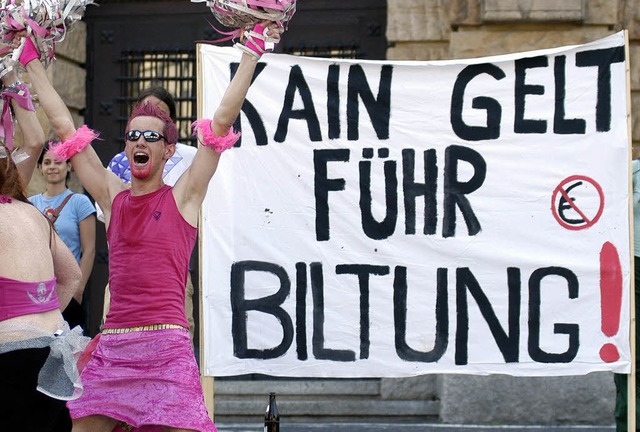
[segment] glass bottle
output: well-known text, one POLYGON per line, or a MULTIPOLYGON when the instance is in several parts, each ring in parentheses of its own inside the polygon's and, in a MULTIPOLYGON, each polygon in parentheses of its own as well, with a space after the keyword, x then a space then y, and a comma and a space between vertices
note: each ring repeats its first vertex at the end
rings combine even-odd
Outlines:
POLYGON ((279 432, 279 424, 280 418, 278 410, 276 403, 276 395, 273 391, 269 395, 269 402, 265 414, 264 432, 279 432))

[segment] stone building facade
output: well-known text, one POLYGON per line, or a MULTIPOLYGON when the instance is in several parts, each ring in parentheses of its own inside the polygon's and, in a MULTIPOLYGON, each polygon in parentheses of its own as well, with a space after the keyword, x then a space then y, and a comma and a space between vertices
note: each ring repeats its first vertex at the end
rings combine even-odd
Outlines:
MULTIPOLYGON (((584 43, 601 38, 624 29, 628 30, 630 43, 632 113, 640 112, 640 1, 635 0, 409 0, 388 0, 387 37, 389 44, 386 58, 396 60, 437 60, 467 58, 526 51, 584 43)), ((633 142, 640 145, 640 115, 633 117, 633 142)))
MULTIPOLYGON (((631 89, 632 113, 640 113, 640 0, 388 0, 387 39, 389 44, 387 55, 388 60, 437 60, 477 57, 585 43, 627 28, 630 42, 631 89)), ((425 415, 419 412, 422 406, 434 411, 426 414, 446 423, 526 424, 613 424, 613 408, 615 393, 612 375, 608 373, 596 373, 583 377, 543 378, 516 378, 505 376, 428 376, 406 379, 382 379, 372 391, 368 382, 365 386, 371 398, 408 405, 413 401, 426 402, 416 404, 416 415, 425 415)), ((83 110, 86 105, 85 87, 86 28, 79 22, 75 29, 59 47, 56 62, 49 70, 52 81, 70 107, 79 125, 83 120, 83 110)), ((633 141, 640 148, 640 114, 632 115, 633 141)), ((30 187, 32 193, 42 191, 41 179, 36 175, 30 187)), ((237 385, 220 383, 215 390, 222 394, 237 385)), ((290 388, 299 387, 302 394, 309 391, 310 386, 295 381, 290 388)), ((287 391, 285 383, 279 382, 280 393, 287 391)), ((317 387, 324 391, 332 385, 326 383, 317 387)), ((224 401, 216 413, 224 415, 224 401)), ((328 405, 335 407, 339 405, 334 397, 328 405)), ((364 415, 362 404, 353 407, 364 415)), ((254 408, 243 406, 250 412, 254 408)))

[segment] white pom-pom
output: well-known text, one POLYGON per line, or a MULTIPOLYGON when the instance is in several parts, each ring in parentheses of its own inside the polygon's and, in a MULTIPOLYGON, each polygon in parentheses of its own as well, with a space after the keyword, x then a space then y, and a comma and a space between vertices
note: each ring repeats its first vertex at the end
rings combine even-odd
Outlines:
POLYGON ((67 32, 72 30, 75 23, 83 17, 87 5, 94 4, 93 0, 23 0, 19 3, 15 0, 0 0, 0 45, 11 46, 18 32, 25 31, 29 34, 40 54, 40 59, 46 67, 53 61, 55 52, 55 44, 64 40, 67 32))
POLYGON ((279 23, 283 28, 287 28, 287 23, 290 21, 296 10, 296 0, 191 0, 192 2, 197 3, 205 2, 218 22, 225 26, 236 30, 228 34, 234 37, 238 36, 248 29, 253 28, 255 24, 266 20, 279 23))

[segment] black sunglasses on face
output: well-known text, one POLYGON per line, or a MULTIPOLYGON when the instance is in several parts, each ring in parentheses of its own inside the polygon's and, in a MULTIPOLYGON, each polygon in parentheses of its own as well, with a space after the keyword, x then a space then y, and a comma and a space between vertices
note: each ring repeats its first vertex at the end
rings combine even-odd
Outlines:
POLYGON ((137 130, 129 130, 125 135, 126 141, 137 142, 142 135, 147 142, 156 142, 162 140, 166 140, 166 138, 158 132, 150 130, 143 131, 137 130))

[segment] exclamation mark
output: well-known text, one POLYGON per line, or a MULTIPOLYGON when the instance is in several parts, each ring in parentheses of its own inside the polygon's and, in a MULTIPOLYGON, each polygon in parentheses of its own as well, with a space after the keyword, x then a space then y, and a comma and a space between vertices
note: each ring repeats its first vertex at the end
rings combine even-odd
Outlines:
MULTIPOLYGON (((619 257, 617 250, 613 244, 609 242, 605 242, 600 253, 600 280, 601 302, 601 328, 604 335, 608 337, 613 337, 619 332, 622 298, 622 272, 619 257)), ((599 353, 601 358, 604 362, 611 363, 617 361, 620 357, 617 347, 611 343, 607 343, 602 346, 599 353)))

